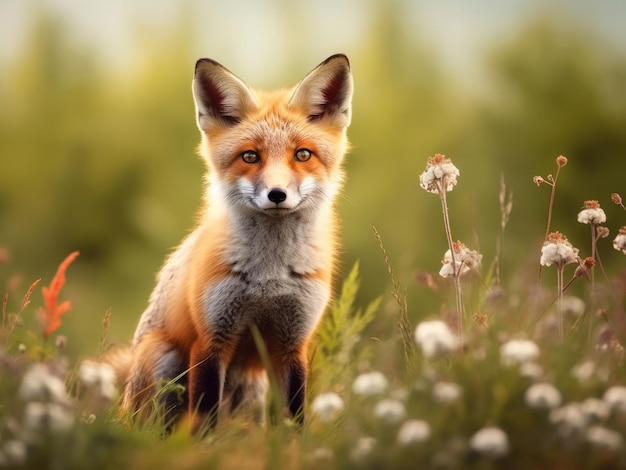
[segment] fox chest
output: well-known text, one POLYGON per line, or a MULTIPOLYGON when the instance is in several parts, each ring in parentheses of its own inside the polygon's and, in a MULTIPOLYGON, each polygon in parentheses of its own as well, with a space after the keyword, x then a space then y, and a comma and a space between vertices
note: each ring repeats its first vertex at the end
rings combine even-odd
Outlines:
POLYGON ((280 339, 286 343, 294 344, 308 337, 317 324, 323 312, 329 297, 329 287, 318 280, 305 278, 293 273, 286 278, 261 279, 246 273, 233 273, 233 275, 219 281, 205 290, 203 302, 203 320, 213 334, 225 340, 248 333, 250 325, 254 324, 263 332, 280 339))

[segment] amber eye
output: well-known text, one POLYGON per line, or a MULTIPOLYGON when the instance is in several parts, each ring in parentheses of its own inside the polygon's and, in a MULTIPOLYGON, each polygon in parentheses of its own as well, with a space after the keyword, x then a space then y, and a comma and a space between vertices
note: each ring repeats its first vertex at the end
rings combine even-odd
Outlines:
POLYGON ((241 154, 241 156, 242 160, 246 163, 250 164, 254 164, 259 162, 260 161, 260 157, 258 153, 254 151, 246 151, 241 154))
POLYGON ((300 162, 305 162, 309 160, 311 158, 312 154, 310 150, 303 148, 302 149, 298 149, 295 154, 295 159, 300 162))

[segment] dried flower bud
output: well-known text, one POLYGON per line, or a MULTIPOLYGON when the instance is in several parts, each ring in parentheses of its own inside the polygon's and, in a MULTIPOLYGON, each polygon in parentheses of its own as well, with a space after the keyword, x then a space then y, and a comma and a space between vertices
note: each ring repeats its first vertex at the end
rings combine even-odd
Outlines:
POLYGON ((611 201, 618 205, 622 205, 623 204, 621 196, 617 193, 612 193, 611 196, 611 201))
POLYGON ((564 167, 568 162, 568 160, 565 156, 561 155, 556 159, 557 166, 560 168, 564 167))
POLYGON ((542 185, 540 184, 546 181, 543 178, 543 177, 537 175, 533 177, 533 182, 538 186, 542 185))
POLYGON ((596 233, 598 238, 606 238, 609 236, 610 232, 610 231, 607 227, 603 226, 600 226, 596 227, 596 233))

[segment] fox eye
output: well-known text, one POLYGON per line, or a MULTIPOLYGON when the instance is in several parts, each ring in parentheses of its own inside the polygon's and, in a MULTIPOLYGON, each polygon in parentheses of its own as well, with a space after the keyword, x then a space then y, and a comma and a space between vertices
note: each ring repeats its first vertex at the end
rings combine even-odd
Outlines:
POLYGON ((260 161, 260 157, 258 153, 254 151, 246 151, 241 154, 241 156, 242 160, 246 163, 250 164, 254 164, 259 162, 260 161))
POLYGON ((303 149, 298 149, 295 154, 295 159, 300 162, 304 162, 308 161, 311 157, 312 156, 312 152, 305 148, 301 148, 303 149))

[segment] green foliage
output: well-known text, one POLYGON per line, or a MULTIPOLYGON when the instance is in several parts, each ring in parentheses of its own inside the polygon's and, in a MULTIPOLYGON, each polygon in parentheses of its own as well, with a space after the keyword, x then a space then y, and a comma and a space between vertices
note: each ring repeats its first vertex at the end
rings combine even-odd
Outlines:
POLYGON ((341 378, 349 374, 351 365, 363 361, 369 360, 371 355, 371 349, 363 338, 364 333, 373 321, 381 301, 380 297, 370 302, 365 309, 357 308, 355 304, 360 285, 359 276, 359 264, 355 263, 348 275, 345 279, 339 296, 333 303, 322 321, 318 333, 312 368, 312 373, 315 380, 315 388, 322 390, 332 389, 333 385, 341 382, 341 378))

